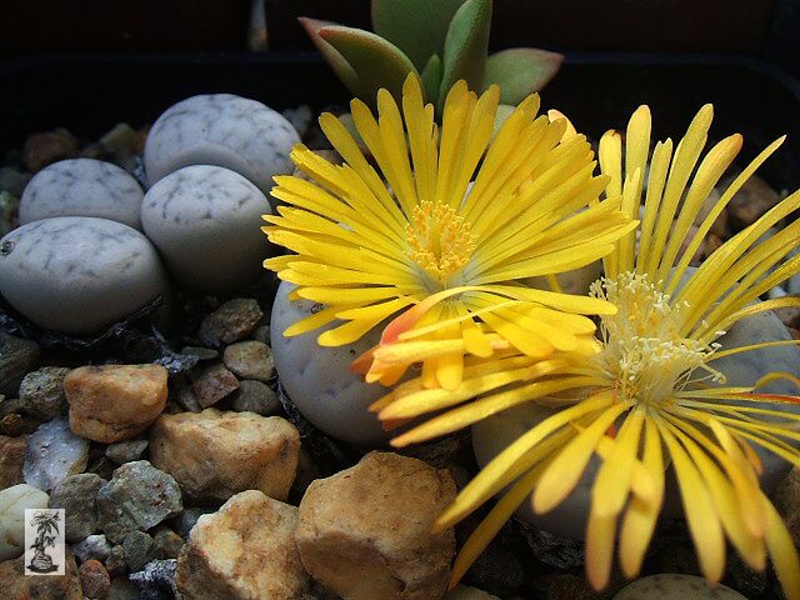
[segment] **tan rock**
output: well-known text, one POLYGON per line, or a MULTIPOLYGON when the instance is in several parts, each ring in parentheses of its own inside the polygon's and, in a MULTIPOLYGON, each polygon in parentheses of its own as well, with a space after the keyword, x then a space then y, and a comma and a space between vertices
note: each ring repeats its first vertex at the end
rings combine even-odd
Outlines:
POLYGON ((9 437, 0 435, 0 490, 7 488, 20 483, 24 483, 23 472, 23 466, 25 453, 27 446, 27 437, 9 437))
POLYGON ((295 537, 306 570, 317 580, 346 600, 437 600, 444 595, 452 557, 455 551, 455 538, 452 529, 436 535, 430 532, 433 521, 455 497, 456 487, 448 471, 436 469, 419 460, 385 452, 369 453, 358 465, 326 479, 318 480, 310 485, 300 504, 300 521, 295 537))
POLYGON ((293 537, 298 518, 298 509, 267 497, 259 491, 252 490, 240 493, 228 500, 216 513, 200 517, 178 559, 175 585, 184 597, 194 600, 253 600, 299 600, 310 586, 310 579, 303 568, 293 537))
POLYGON ((263 417, 254 413, 222 412, 212 408, 197 413, 183 413, 161 416, 151 430, 150 455, 153 465, 170 474, 177 480, 185 495, 190 499, 206 501, 225 501, 233 495, 244 490, 257 489, 273 499, 286 500, 297 470, 300 441, 299 434, 293 425, 279 417, 263 417))
POLYGON ((168 372, 163 366, 149 364, 145 365, 113 365, 82 367, 70 371, 64 381, 64 389, 70 406, 69 413, 70 428, 78 435, 97 442, 110 443, 132 438, 148 428, 164 409, 168 394, 167 384, 168 372))
POLYGON ((11 600, 84 600, 77 565, 71 552, 67 548, 66 555, 65 576, 27 576, 24 572, 24 556, 0 563, 0 580, 2 587, 2 597, 11 600))
MULTIPOLYGON (((754 222, 780 201, 780 195, 759 176, 753 174, 731 200, 728 206, 728 211, 735 224, 739 227, 744 227, 754 222)), ((731 183, 730 179, 727 183, 731 183)))

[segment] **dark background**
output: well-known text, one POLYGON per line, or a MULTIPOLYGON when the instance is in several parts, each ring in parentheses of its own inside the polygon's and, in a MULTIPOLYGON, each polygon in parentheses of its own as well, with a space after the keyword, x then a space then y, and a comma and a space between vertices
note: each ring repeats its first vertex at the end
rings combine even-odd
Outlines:
MULTIPOLYGON (((800 0, 495 0, 492 41, 493 50, 515 46, 538 46, 561 51, 681 52, 717 52, 750 56, 777 64, 796 75, 800 75, 800 0)), ((198 50, 246 50, 252 0, 7 0, 0 13, 0 60, 49 51, 129 51, 134 52, 198 50)), ((332 19, 352 26, 369 27, 369 0, 256 0, 264 1, 270 50, 308 50, 312 48, 295 19, 301 15, 332 19)))

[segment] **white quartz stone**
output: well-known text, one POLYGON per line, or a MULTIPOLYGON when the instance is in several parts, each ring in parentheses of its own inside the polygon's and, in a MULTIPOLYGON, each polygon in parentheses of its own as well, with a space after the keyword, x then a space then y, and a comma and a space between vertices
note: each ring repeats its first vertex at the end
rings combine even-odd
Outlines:
POLYGON ((48 494, 36 488, 26 484, 19 484, 0 491, 0 562, 16 558, 24 553, 25 547, 24 533, 25 527, 25 509, 47 508, 49 499, 48 494))
POLYGON ((66 478, 83 472, 88 464, 89 440, 80 437, 72 432, 66 418, 58 418, 44 423, 30 436, 24 460, 23 473, 26 483, 39 489, 49 491, 66 478))
POLYGON ((272 186, 272 176, 280 174, 290 174, 294 168, 288 155, 292 147, 301 140, 291 123, 279 113, 259 102, 229 94, 208 94, 191 97, 177 103, 164 112, 154 124, 146 141, 144 157, 148 181, 150 187, 171 172, 188 165, 207 164, 222 166, 236 171, 249 179, 266 194, 272 186))
MULTIPOLYGON (((478 464, 482 467, 514 441, 555 412, 531 402, 485 419, 472 427, 473 446, 478 464)), ((535 514, 528 498, 517 511, 516 515, 530 524, 565 538, 582 539, 585 535, 587 515, 591 497, 591 489, 599 464, 594 457, 576 488, 557 508, 543 515, 535 514)), ((800 353, 795 346, 762 349, 730 356, 712 362, 712 366, 727 375, 727 385, 736 386, 752 385, 763 375, 770 371, 786 371, 800 376, 800 353)), ((725 349, 770 340, 785 340, 791 337, 787 329, 772 312, 765 312, 740 321, 719 341, 725 349)), ((775 455, 753 444, 763 463, 764 472, 761 478, 762 488, 768 491, 774 488, 789 471, 792 465, 775 455)), ((673 474, 670 469, 667 473, 667 486, 662 516, 674 518, 682 514, 681 502, 673 474)), ((789 382, 778 381, 766 386, 762 391, 796 394, 796 390, 789 382)))
POLYGON ((271 345, 278 374, 289 396, 303 415, 314 425, 334 438, 353 443, 372 447, 385 445, 389 438, 374 414, 368 412, 367 406, 388 392, 381 384, 366 384, 350 370, 351 362, 378 342, 380 333, 377 328, 353 344, 339 347, 320 347, 315 339, 332 325, 298 336, 288 338, 282 335, 284 330, 297 321, 310 315, 314 310, 314 304, 308 301, 291 302, 286 296, 295 286, 284 281, 278 289, 271 317, 271 345))
POLYGON ((19 213, 20 224, 24 224, 46 218, 62 216, 82 216, 104 218, 120 222, 136 229, 141 229, 140 216, 141 205, 144 193, 135 178, 123 169, 113 164, 89 158, 67 159, 50 165, 35 175, 26 187, 20 200, 19 213))
POLYGON ((263 214, 272 212, 264 194, 245 177, 226 168, 208 165, 195 165, 180 169, 163 178, 147 192, 142 207, 142 222, 145 233, 160 251, 170 272, 185 285, 207 293, 216 293, 230 291, 249 283, 263 273, 262 261, 268 256, 271 247, 261 230, 263 214))
POLYGON ((93 334, 136 311, 167 291, 166 276, 155 248, 140 231, 114 221, 88 217, 58 217, 31 222, 18 228, 0 239, 0 292, 13 307, 33 322, 43 328, 77 334, 93 334))

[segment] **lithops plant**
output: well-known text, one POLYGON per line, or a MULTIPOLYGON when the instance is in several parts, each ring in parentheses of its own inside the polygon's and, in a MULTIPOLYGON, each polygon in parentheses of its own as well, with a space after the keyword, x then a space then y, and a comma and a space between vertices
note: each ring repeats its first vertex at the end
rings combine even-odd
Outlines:
POLYGON ((335 73, 354 95, 370 104, 374 103, 378 89, 387 88, 399 102, 403 84, 410 71, 421 77, 428 101, 436 106, 438 115, 442 114, 445 96, 455 82, 465 79, 470 89, 482 92, 495 83, 501 88, 500 104, 516 105, 530 94, 543 88, 558 71, 564 57, 560 54, 533 48, 511 48, 488 56, 488 48, 493 0, 371 0, 372 32, 324 21, 302 17, 300 21, 313 41, 335 73))

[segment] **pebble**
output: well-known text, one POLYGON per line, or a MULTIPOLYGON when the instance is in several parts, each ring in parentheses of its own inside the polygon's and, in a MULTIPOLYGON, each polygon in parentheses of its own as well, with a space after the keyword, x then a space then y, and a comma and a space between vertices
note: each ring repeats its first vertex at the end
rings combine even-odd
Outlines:
POLYGON ((94 534, 88 536, 81 541, 73 545, 72 549, 76 557, 82 562, 92 559, 95 559, 105 563, 109 556, 112 548, 105 535, 101 534, 94 534))
POLYGON ((116 165, 91 158, 76 158, 55 163, 38 172, 27 186, 20 200, 19 219, 21 224, 52 217, 74 216, 97 217, 119 222, 141 231, 141 209, 144 192, 132 175, 116 165))
POLYGON ((42 424, 30 437, 24 461, 23 472, 26 483, 42 490, 49 491, 66 478, 84 471, 88 463, 89 441, 73 433, 67 421, 61 417, 42 424))
POLYGON ((128 441, 117 442, 107 446, 105 452, 105 456, 115 464, 119 465, 141 459, 149 444, 149 440, 126 440, 128 441))
POLYGON ((92 158, 110 161, 128 171, 133 171, 136 165, 136 157, 143 152, 146 135, 143 131, 134 130, 128 123, 118 123, 95 143, 82 151, 80 155, 92 158))
POLYGON ((111 582, 109 574, 101 562, 95 559, 89 559, 80 565, 79 572, 83 594, 88 600, 106 600, 110 590, 111 582))
POLYGON ((244 341, 226 346, 223 356, 223 361, 228 369, 241 379, 251 379, 267 383, 274 375, 275 369, 270 347, 263 343, 256 341, 244 341))
POLYGON ((783 518, 786 525, 789 530, 796 545, 800 546, 800 467, 795 466, 792 470, 777 486, 774 497, 774 503, 783 518))
POLYGON ((181 354, 184 354, 197 357, 199 361, 207 361, 216 359, 220 356, 218 351, 200 346, 186 346, 181 350, 181 354))
POLYGON ((25 549, 24 531, 25 527, 25 509, 42 508, 47 508, 48 502, 48 495, 39 489, 23 483, 15 485, 0 491, 0 562, 15 558, 24 553, 25 549))
POLYGON ((27 437, 23 436, 17 437, 11 437, 0 435, 0 490, 19 484, 24 482, 23 467, 25 454, 28 442, 27 437))
MULTIPOLYGON (((130 580, 140 587, 141 592, 139 600, 166 600, 174 598, 181 598, 175 584, 175 575, 178 562, 174 559, 167 559, 163 560, 153 560, 146 564, 143 570, 130 575, 130 580)), ((184 600, 196 600, 190 597, 184 600)), ((224 595, 220 597, 228 600, 224 595)))
POLYGON ((83 600, 84 596, 82 592, 80 576, 72 553, 67 549, 65 555, 65 576, 30 576, 25 574, 25 562, 24 557, 0 563, 0 582, 2 582, 3 597, 12 600, 83 600))
POLYGON ((157 527, 153 536, 159 555, 165 558, 177 558, 185 542, 182 537, 167 527, 161 526, 157 527))
POLYGON ((112 479, 99 490, 97 497, 98 518, 100 527, 110 541, 119 544, 131 530, 147 531, 167 519, 179 514, 182 509, 181 490, 173 477, 155 468, 147 461, 142 460, 124 464, 115 470, 112 479))
POLYGON ((19 398, 24 405, 25 412, 34 417, 44 420, 48 420, 67 413, 68 408, 63 385, 64 379, 69 370, 68 368, 47 366, 27 374, 20 385, 19 398))
POLYGON ((140 600, 140 592, 139 588, 125 577, 114 577, 111 582, 108 598, 108 600, 140 600))
POLYGON ((383 386, 364 383, 350 368, 352 361, 378 343, 381 333, 377 327, 352 344, 336 347, 320 347, 316 340, 322 332, 332 328, 334 324, 294 337, 283 337, 284 330, 299 320, 313 314, 316 304, 304 300, 295 302, 288 299, 288 294, 296 287, 283 281, 278 289, 271 316, 271 346, 277 373, 288 395, 302 415, 316 427, 335 439, 368 447, 384 447, 390 438, 375 415, 367 410, 368 406, 388 392, 383 386))
POLYGON ((310 586, 310 580, 301 561, 294 537, 298 521, 298 509, 268 497, 259 491, 252 490, 239 493, 226 502, 215 514, 202 517, 193 529, 188 542, 177 560, 176 585, 183 597, 195 600, 249 600, 255 598, 275 600, 292 600, 302 597, 310 586))
POLYGON ((36 173, 46 166, 59 161, 77 156, 79 149, 77 139, 67 130, 62 127, 52 131, 35 133, 31 135, 25 140, 22 151, 22 162, 31 173, 36 173))
MULTIPOLYGON (((740 229, 749 225, 754 222, 780 201, 780 195, 758 175, 752 175, 731 200, 727 208, 731 220, 736 229, 740 229)), ((728 181, 725 187, 732 182, 728 181)))
POLYGON ((282 407, 275 391, 265 384, 260 381, 248 380, 243 380, 239 382, 239 388, 231 395, 231 406, 234 411, 239 412, 253 412, 262 416, 274 416, 279 414, 282 407))
POLYGON ((299 135, 286 118, 260 102, 229 94, 206 94, 188 98, 177 103, 165 111, 152 126, 146 141, 144 155, 146 172, 150 186, 170 173, 184 166, 202 164, 226 167, 246 177, 266 194, 273 185, 272 176, 291 173, 293 166, 289 156, 292 147, 301 141, 299 135))
POLYGON ((34 369, 40 356, 40 349, 36 342, 19 338, 5 333, 0 333, 0 394, 16 397, 21 383, 26 374, 34 369))
POLYGON ((159 558, 159 550, 153 537, 142 531, 135 530, 128 533, 123 540, 122 544, 125 554, 125 558, 128 568, 132 573, 141 570, 148 563, 159 558))
POLYGON ((455 552, 455 535, 451 529, 436 535, 430 532, 431 526, 444 508, 455 499, 456 487, 447 470, 437 470, 421 461, 391 453, 371 452, 353 467, 311 483, 299 506, 299 524, 294 538, 307 571, 322 584, 342 597, 355 600, 377 598, 384 600, 398 600, 410 598, 438 598, 445 593, 452 558, 455 552))
POLYGON ((292 125, 298 133, 301 138, 305 136, 309 128, 314 115, 313 111, 309 105, 304 104, 294 108, 289 108, 282 111, 281 113, 292 125))
POLYGON ((0 191, 7 192, 16 197, 21 196, 26 186, 32 177, 31 174, 7 165, 0 167, 0 191))
POLYGON ((150 454, 153 465, 174 477, 188 499, 199 501, 223 502, 238 492, 249 489, 257 489, 273 499, 286 500, 297 470, 300 437, 293 425, 279 417, 264 417, 251 413, 221 412, 215 409, 207 409, 200 413, 181 413, 173 415, 162 415, 151 430, 150 454))
POLYGON ((176 403, 186 411, 198 413, 202 411, 203 407, 199 403, 190 385, 181 385, 178 389, 176 403))
POLYGON ((262 263, 271 249, 258 225, 263 214, 272 212, 265 195, 247 179, 232 170, 210 165, 196 165, 180 169, 166 176, 148 190, 142 205, 141 216, 144 231, 164 258, 166 266, 176 279, 191 289, 208 294, 223 294, 250 284, 263 273, 262 263))
POLYGON ((13 307, 38 326, 46 329, 81 335, 95 334, 152 302, 158 296, 166 294, 167 282, 157 251, 139 231, 117 222, 99 218, 71 216, 51 218, 29 223, 14 230, 0 240, 0 292, 13 307))
POLYGON ((679 598, 683 600, 748 600, 743 596, 725 585, 717 584, 712 587, 701 577, 682 574, 659 574, 642 578, 631 583, 625 587, 614 596, 612 600, 670 600, 679 598))
POLYGON ((206 408, 212 406, 238 389, 239 382, 235 375, 221 364, 217 364, 206 368, 196 380, 192 384, 191 388, 194 396, 201 408, 206 408))
POLYGON ((143 365, 112 365, 80 367, 69 372, 63 382, 69 406, 70 425, 76 433, 97 442, 112 443, 132 438, 146 430, 164 409, 168 395, 168 371, 160 365, 147 364, 143 365))
POLYGON ((49 502, 49 508, 65 508, 65 537, 68 542, 78 542, 97 532, 98 528, 96 505, 96 497, 99 489, 108 482, 93 473, 83 473, 67 477, 56 485, 51 492, 49 502))
POLYGON ((204 318, 199 329, 199 337, 207 346, 218 347, 224 344, 230 344, 246 337, 258 324, 264 316, 258 304, 255 300, 247 298, 237 298, 226 302, 204 318))
POLYGON ((125 554, 123 545, 119 544, 112 547, 107 558, 104 562, 106 568, 111 576, 114 577, 123 575, 127 573, 127 564, 125 560, 125 554))
POLYGON ((213 513, 214 509, 203 507, 192 507, 184 510, 177 518, 173 520, 173 524, 177 533, 186 541, 189 537, 191 530, 195 525, 201 516, 213 513))
POLYGON ((460 584, 454 589, 447 593, 442 600, 501 600, 496 596, 492 595, 476 588, 460 584))
POLYGON ((4 236, 19 225, 17 217, 19 204, 19 198, 7 191, 0 191, 0 236, 4 236))

